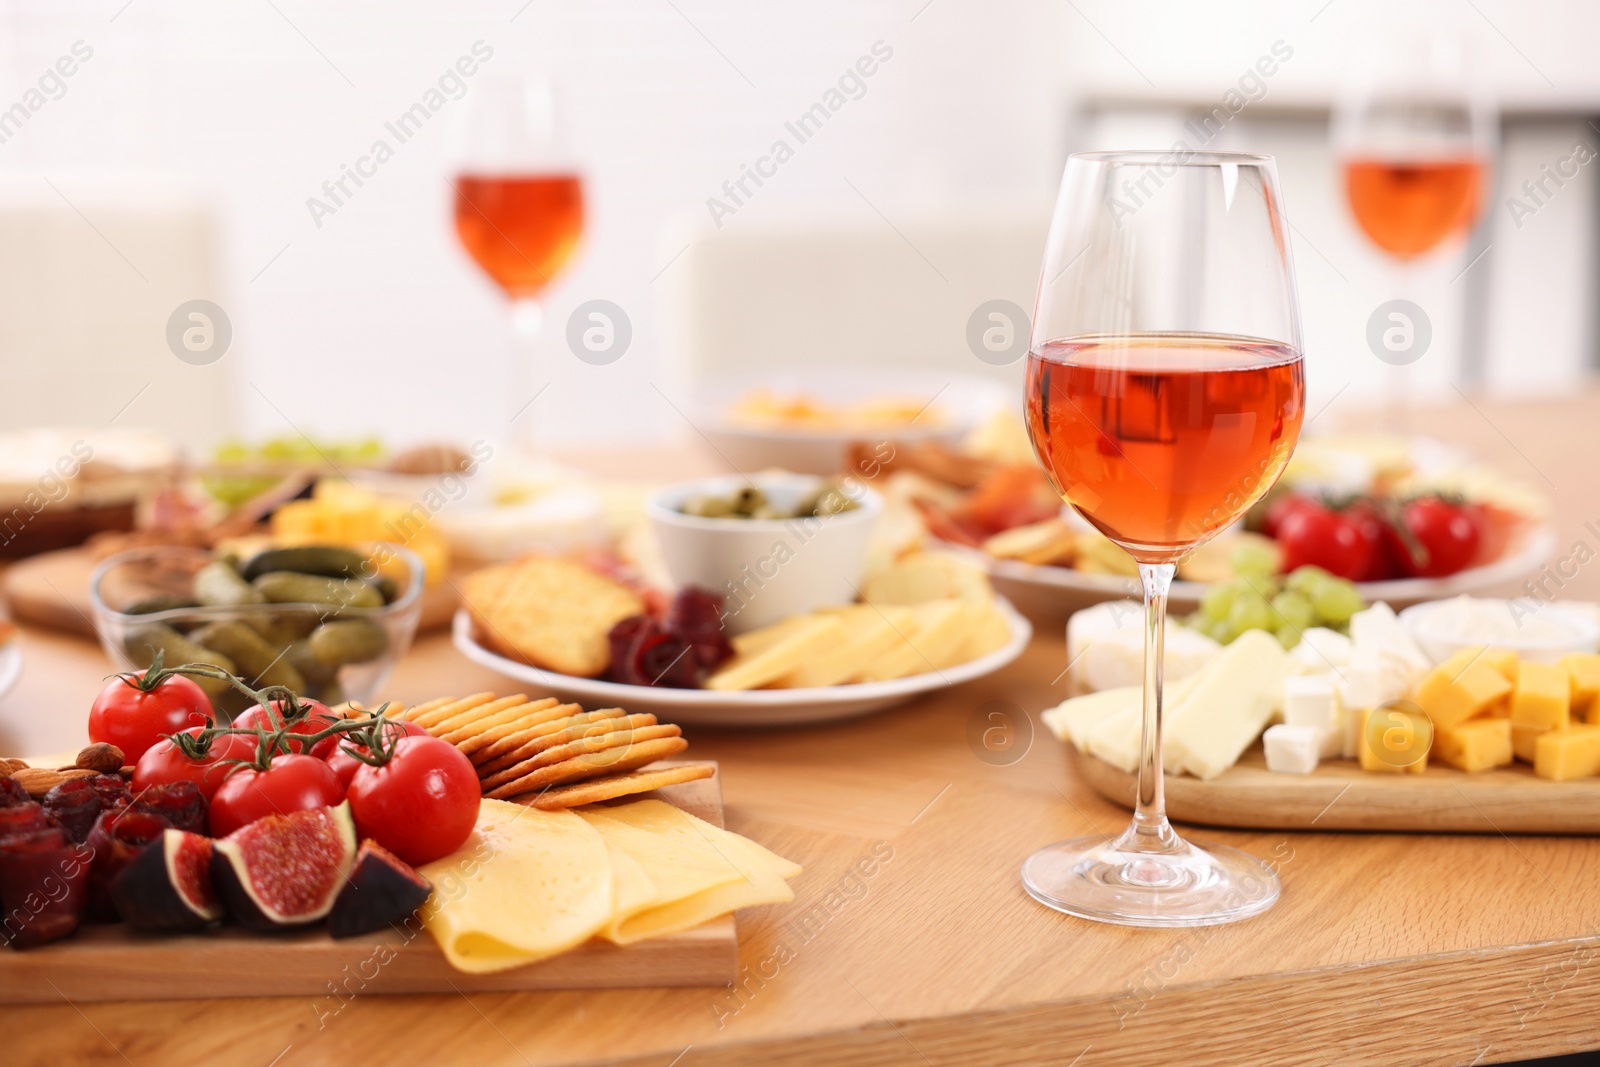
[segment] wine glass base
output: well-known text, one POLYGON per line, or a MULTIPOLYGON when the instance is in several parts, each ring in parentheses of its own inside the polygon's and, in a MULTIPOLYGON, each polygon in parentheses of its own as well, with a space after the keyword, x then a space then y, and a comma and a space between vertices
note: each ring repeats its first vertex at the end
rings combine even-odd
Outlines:
POLYGON ((1280 883, 1274 871, 1263 862, 1240 850, 1220 845, 1201 846, 1180 840, 1170 852, 1137 852, 1124 849, 1122 840, 1091 837, 1059 841, 1031 855, 1022 866, 1022 883, 1029 894, 1047 907, 1081 918, 1124 925, 1171 928, 1215 925, 1243 920, 1267 910, 1280 896, 1280 883))

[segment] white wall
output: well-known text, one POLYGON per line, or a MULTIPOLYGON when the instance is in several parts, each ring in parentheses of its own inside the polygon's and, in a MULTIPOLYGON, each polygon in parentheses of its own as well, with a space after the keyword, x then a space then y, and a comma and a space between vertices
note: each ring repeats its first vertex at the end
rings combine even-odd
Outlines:
MULTIPOLYGON (((149 172, 204 186, 217 215, 222 283, 236 336, 229 360, 240 427, 247 433, 384 434, 392 440, 496 435, 504 424, 507 345, 498 297, 457 247, 449 218, 452 104, 334 216, 315 227, 304 205, 479 38, 497 49, 488 70, 542 67, 557 74, 588 169, 591 225, 580 263, 554 289, 540 367, 552 384, 535 406, 546 439, 582 443, 633 440, 680 428, 650 382, 667 377, 652 280, 674 256, 671 220, 705 217, 705 201, 880 39, 895 49, 862 98, 851 103, 726 226, 830 203, 890 220, 953 205, 1048 200, 1058 179, 1074 100, 1087 93, 1215 96, 1276 37, 1293 41, 1297 55, 1273 88, 1284 99, 1322 100, 1334 74, 1366 37, 1393 24, 1400 6, 1355 0, 1209 5, 894 0, 794 2, 714 0, 514 0, 207 3, 202 0, 6 0, 0 7, 0 106, 14 100, 76 39, 91 43, 96 57, 0 151, 0 175, 22 181, 149 172), (634 322, 633 350, 609 367, 586 366, 566 352, 558 330, 575 304, 596 296, 622 304, 634 322)), ((1600 100, 1600 70, 1589 55, 1600 16, 1591 4, 1478 2, 1414 5, 1415 18, 1482 22, 1481 9, 1527 58, 1481 24, 1497 80, 1521 99, 1600 100)), ((158 424, 182 417, 152 389, 123 420, 158 424)), ((10 424, 27 420, 26 397, 7 396, 0 411, 10 424)), ((1325 282, 1302 250, 1302 286, 1325 282)))

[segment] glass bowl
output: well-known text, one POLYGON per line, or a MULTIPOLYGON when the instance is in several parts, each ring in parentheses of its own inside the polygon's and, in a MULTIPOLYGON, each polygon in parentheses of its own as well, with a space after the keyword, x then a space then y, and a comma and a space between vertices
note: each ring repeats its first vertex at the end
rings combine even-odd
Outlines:
MULTIPOLYGON (((421 613, 424 563, 413 551, 390 543, 367 545, 368 554, 387 560, 380 573, 396 581, 393 601, 379 608, 336 607, 311 602, 179 607, 134 613, 128 609, 157 596, 191 600, 196 572, 218 557, 206 550, 181 547, 138 548, 109 557, 93 571, 90 590, 96 628, 102 646, 120 671, 146 668, 152 641, 171 642, 172 632, 189 641, 213 624, 242 623, 279 652, 274 658, 295 668, 290 676, 303 678, 302 694, 332 704, 350 700, 369 703, 412 643, 421 613), (331 668, 310 655, 308 639, 324 623, 364 619, 383 632, 381 643, 370 632, 359 658, 331 668), (286 649, 288 640, 300 647, 286 649)), ((212 697, 220 714, 229 719, 252 702, 234 687, 205 677, 194 678, 212 697)), ((236 663, 240 676, 249 668, 236 663)), ((164 664, 177 665, 170 654, 164 664)))

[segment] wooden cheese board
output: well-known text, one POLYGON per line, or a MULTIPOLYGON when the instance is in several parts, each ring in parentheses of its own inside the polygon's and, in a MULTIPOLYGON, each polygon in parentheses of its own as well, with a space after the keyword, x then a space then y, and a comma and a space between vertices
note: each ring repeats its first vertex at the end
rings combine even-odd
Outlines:
MULTIPOLYGON (((12 617, 17 620, 94 638, 96 634, 89 590, 91 576, 98 561, 88 549, 80 547, 47 552, 21 560, 6 567, 0 580, 12 617)), ((435 630, 448 625, 459 605, 459 595, 453 582, 445 581, 424 588, 418 633, 435 630)))
MULTIPOLYGON (((227 924, 193 936, 140 934, 122 924, 85 927, 69 939, 25 951, 0 950, 0 1003, 44 1003, 278 996, 309 996, 317 1013, 337 1013, 354 995, 727 985, 737 979, 738 955, 734 917, 726 916, 690 930, 621 947, 597 939, 541 963, 489 975, 470 975, 452 968, 426 931, 409 938, 398 930, 334 941, 321 929, 286 935, 255 934, 227 924)), ((715 776, 632 797, 628 801, 657 797, 719 827, 723 824, 720 778, 715 776)))
MULTIPOLYGON (((1490 834, 1600 834, 1600 777, 1558 782, 1537 778, 1525 764, 1471 774, 1432 764, 1424 774, 1382 774, 1363 771, 1353 760, 1324 761, 1309 776, 1268 771, 1259 742, 1227 771, 1210 781, 1170 774, 1164 780, 1167 811, 1173 821, 1213 826, 1258 829, 1382 831, 1490 834)), ((1136 776, 1072 748, 1077 774, 1105 798, 1131 809, 1136 791, 1136 776)))

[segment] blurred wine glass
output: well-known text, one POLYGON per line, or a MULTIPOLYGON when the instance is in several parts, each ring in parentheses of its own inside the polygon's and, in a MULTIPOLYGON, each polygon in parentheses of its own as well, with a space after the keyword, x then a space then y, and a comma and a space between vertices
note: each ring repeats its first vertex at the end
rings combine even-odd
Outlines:
MULTIPOLYGON (((502 79, 486 82, 475 95, 466 123, 465 143, 455 179, 454 221, 458 237, 469 255, 508 298, 512 338, 513 394, 525 392, 522 371, 532 372, 532 340, 541 331, 545 290, 567 267, 578 249, 584 226, 583 182, 576 158, 568 146, 553 87, 546 79, 502 79)), ((526 399, 516 394, 512 405, 521 405, 526 399)))
MULTIPOLYGON (((1475 62, 1465 39, 1437 31, 1425 34, 1399 34, 1364 46, 1335 100, 1332 121, 1333 149, 1354 223, 1391 263, 1390 285, 1399 297, 1418 287, 1425 258, 1436 252, 1454 254, 1463 248, 1489 197, 1497 139, 1497 116, 1481 63, 1475 62)), ((1403 358, 1388 375, 1389 404, 1397 422, 1405 408, 1403 358)))

